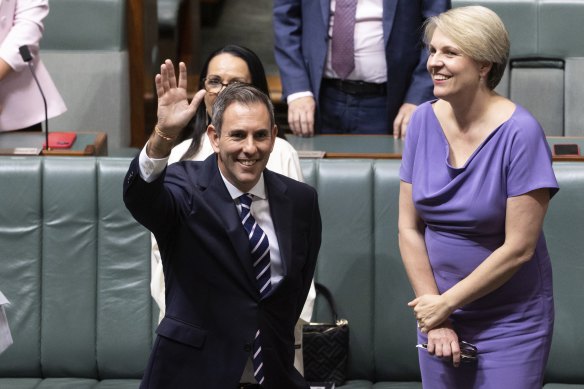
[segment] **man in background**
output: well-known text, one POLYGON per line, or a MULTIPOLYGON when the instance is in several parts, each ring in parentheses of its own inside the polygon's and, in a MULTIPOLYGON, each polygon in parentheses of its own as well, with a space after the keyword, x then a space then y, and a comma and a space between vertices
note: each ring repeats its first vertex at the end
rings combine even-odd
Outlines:
POLYGON ((283 86, 283 96, 288 104, 288 122, 293 133, 300 136, 311 136, 315 133, 344 133, 393 134, 396 138, 405 136, 407 124, 416 106, 425 101, 432 99, 432 82, 426 70, 427 53, 422 41, 422 25, 428 17, 438 14, 450 8, 450 0, 274 0, 274 22, 276 57, 283 86))

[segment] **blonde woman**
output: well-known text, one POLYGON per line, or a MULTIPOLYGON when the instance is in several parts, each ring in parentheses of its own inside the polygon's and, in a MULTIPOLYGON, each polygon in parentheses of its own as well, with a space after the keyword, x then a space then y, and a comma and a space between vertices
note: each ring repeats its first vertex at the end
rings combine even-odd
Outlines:
POLYGON ((506 29, 495 12, 480 6, 455 8, 428 20, 425 31, 429 54, 427 68, 433 80, 436 100, 421 105, 414 114, 408 131, 401 169, 399 240, 402 258, 416 298, 409 303, 417 320, 420 364, 424 388, 499 388, 530 389, 541 387, 551 341, 554 317, 551 264, 541 226, 550 200, 558 189, 551 162, 551 154, 541 127, 529 111, 493 91, 503 74, 508 59, 509 41, 506 29))

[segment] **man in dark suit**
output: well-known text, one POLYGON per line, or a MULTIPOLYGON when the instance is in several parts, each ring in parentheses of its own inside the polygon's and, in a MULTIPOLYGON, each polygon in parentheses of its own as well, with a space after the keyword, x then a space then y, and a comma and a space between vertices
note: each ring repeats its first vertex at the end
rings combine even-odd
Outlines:
POLYGON ((288 122, 295 135, 312 136, 315 129, 322 133, 393 133, 394 137, 404 137, 407 124, 416 105, 433 98, 431 80, 426 69, 427 52, 422 43, 422 25, 427 18, 445 11, 450 7, 450 0, 274 0, 273 17, 277 61, 283 86, 283 97, 288 103, 288 122), (335 69, 332 59, 335 13, 342 14, 334 8, 342 3, 344 7, 353 7, 354 32, 352 41, 354 50, 352 70, 347 74, 335 69))
POLYGON ((215 154, 202 162, 185 161, 166 166, 166 160, 177 136, 196 109, 205 92, 199 91, 189 105, 186 96, 186 66, 181 62, 178 85, 172 63, 168 59, 155 79, 158 98, 158 123, 145 148, 131 164, 124 183, 124 202, 134 217, 155 234, 161 251, 166 285, 166 313, 157 330, 157 336, 141 385, 143 389, 173 389, 194 388, 225 389, 247 387, 282 389, 307 389, 308 385, 294 366, 294 328, 309 290, 321 241, 321 223, 316 191, 309 186, 265 169, 277 133, 271 103, 265 94, 248 85, 230 85, 218 95, 208 132, 215 154))

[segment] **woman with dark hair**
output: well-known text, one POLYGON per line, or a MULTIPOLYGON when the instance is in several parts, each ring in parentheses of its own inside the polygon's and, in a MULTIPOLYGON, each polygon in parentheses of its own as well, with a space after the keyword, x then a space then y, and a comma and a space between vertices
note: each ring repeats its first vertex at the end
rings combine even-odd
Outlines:
MULTIPOLYGON (((209 66, 212 61, 223 54, 229 63, 232 56, 244 62, 247 67, 243 72, 248 74, 244 77, 239 79, 237 77, 227 82, 227 84, 234 82, 243 82, 251 84, 269 96, 269 91, 264 68, 258 56, 252 51, 244 47, 236 45, 228 45, 216 50, 209 55, 204 63, 200 73, 198 89, 206 89, 207 93, 204 100, 205 104, 200 105, 194 117, 184 130, 178 140, 179 143, 189 140, 191 141, 187 149, 180 159, 185 160, 191 159, 198 153, 201 146, 203 136, 206 132, 207 126, 210 122, 210 114, 212 106, 218 93, 209 90, 205 83, 210 84, 211 89, 214 87, 221 91, 225 85, 213 81, 221 82, 220 78, 212 73, 217 67, 211 66, 212 71, 209 75, 209 66)), ((283 131, 279 130, 278 136, 285 139, 283 131)), ((183 150, 184 145, 178 149, 183 150)))
MULTIPOLYGON (((227 45, 211 53, 205 62, 200 73, 199 89, 205 89, 204 103, 199 106, 194 116, 183 130, 171 152, 168 164, 185 160, 202 161, 214 152, 209 139, 206 135, 208 125, 210 121, 212 107, 218 95, 230 84, 239 83, 251 84, 269 96, 268 86, 263 65, 257 55, 245 47, 234 45, 227 45)), ((303 179, 297 152, 283 137, 280 129, 267 164, 268 169, 300 181, 303 179)), ((165 309, 165 287, 162 263, 157 242, 152 235, 152 253, 151 260, 152 268, 151 293, 160 309, 159 321, 164 317, 165 309)), ((301 346, 302 325, 311 319, 316 292, 312 285, 295 332, 296 344, 301 346)), ((302 355, 302 349, 297 347, 295 366, 299 371, 303 372, 302 355)))

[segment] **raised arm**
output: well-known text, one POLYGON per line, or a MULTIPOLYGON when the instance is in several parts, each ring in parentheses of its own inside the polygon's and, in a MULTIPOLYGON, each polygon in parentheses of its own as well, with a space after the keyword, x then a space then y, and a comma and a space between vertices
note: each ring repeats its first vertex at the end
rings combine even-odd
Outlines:
POLYGON ((157 159, 167 157, 170 153, 181 130, 185 127, 195 114, 197 109, 205 94, 204 90, 198 91, 191 102, 189 103, 187 97, 187 74, 186 65, 182 62, 179 63, 179 75, 177 79, 172 61, 167 59, 163 65, 162 63, 160 74, 155 75, 155 84, 158 101, 157 116, 157 124, 148 141, 147 153, 149 157, 157 159))

